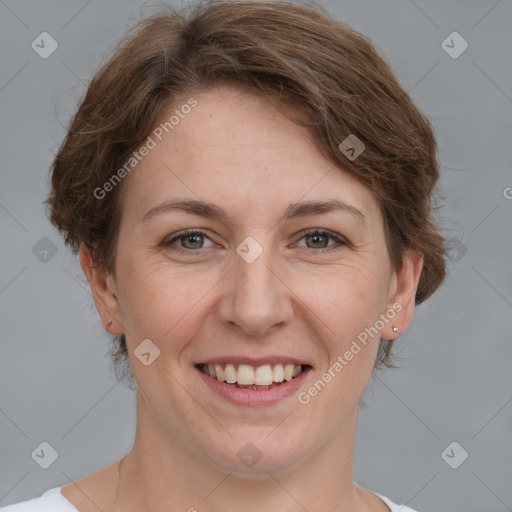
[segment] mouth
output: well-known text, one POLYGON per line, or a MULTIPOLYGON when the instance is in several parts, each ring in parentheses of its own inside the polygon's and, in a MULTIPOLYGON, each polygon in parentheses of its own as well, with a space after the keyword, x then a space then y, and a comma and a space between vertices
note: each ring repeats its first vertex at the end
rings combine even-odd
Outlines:
POLYGON ((255 366, 244 364, 227 363, 219 364, 210 364, 202 363, 196 365, 197 369, 207 376, 219 382, 232 386, 230 387, 247 390, 269 390, 283 385, 295 379, 309 370, 311 366, 304 364, 285 363, 271 364, 266 364, 255 366))

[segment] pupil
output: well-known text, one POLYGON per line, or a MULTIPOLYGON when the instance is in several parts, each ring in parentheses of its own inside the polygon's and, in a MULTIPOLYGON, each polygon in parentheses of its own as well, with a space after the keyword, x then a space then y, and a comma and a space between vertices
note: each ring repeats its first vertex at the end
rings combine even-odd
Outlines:
MULTIPOLYGON (((192 245, 199 244, 201 244, 201 241, 202 235, 198 234, 190 234, 185 237, 186 242, 191 241, 192 245)), ((192 248, 196 248, 198 247, 194 247, 192 248)))
POLYGON ((311 238, 314 240, 313 243, 318 243, 318 240, 323 238, 323 239, 327 238, 323 235, 317 234, 313 235, 310 235, 310 239, 311 238))

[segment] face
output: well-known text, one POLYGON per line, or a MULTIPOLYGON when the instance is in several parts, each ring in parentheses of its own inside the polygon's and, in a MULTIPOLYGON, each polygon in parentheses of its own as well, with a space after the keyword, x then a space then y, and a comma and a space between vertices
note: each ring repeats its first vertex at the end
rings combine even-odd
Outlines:
POLYGON ((401 333, 409 324, 422 262, 408 258, 399 274, 390 267, 379 206, 369 189, 320 154, 306 132, 257 96, 224 87, 196 95, 197 104, 142 160, 123 182, 123 211, 118 241, 115 279, 108 275, 104 282, 88 273, 104 323, 114 317, 111 333, 126 335, 131 365, 140 396, 139 419, 157 437, 183 453, 224 470, 247 472, 291 468, 319 456, 337 444, 345 447, 355 424, 358 403, 373 371, 380 337, 395 339, 391 326, 398 325, 401 333), (253 470, 246 456, 262 456, 253 470), (133 352, 150 354, 139 359, 133 352))

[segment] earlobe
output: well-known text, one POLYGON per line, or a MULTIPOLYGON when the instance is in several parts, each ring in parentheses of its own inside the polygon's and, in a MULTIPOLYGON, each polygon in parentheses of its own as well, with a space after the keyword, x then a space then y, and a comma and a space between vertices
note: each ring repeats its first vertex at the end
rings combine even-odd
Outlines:
POLYGON ((395 291, 388 303, 388 310, 393 309, 396 313, 392 322, 385 326, 381 334, 384 339, 394 340, 398 337, 398 333, 402 333, 408 328, 412 321, 414 314, 416 293, 423 268, 423 255, 417 251, 412 249, 407 249, 404 254, 402 268, 396 273, 395 280, 395 291))
POLYGON ((90 249, 82 242, 80 249, 80 264, 88 280, 97 310, 105 329, 112 335, 122 335, 124 332, 119 311, 119 305, 117 295, 117 289, 113 278, 95 259, 90 249))

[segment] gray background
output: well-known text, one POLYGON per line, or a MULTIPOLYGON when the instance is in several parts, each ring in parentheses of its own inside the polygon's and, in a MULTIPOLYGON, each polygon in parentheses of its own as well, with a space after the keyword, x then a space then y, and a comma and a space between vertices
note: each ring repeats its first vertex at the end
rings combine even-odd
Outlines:
MULTIPOLYGON (((412 327, 395 343, 395 352, 402 357, 401 369, 376 374, 365 396, 368 406, 360 411, 355 460, 355 482, 423 512, 500 512, 512 509, 512 394, 511 349, 512 283, 511 196, 512 68, 510 64, 512 4, 510 0, 388 0, 382 1, 332 0, 319 3, 331 14, 370 38, 386 57, 420 108, 433 122, 438 138, 444 200, 439 219, 445 232, 454 240, 448 278, 437 294, 418 308, 412 327), (470 44, 459 58, 452 58, 440 44, 455 30, 470 44), (470 456, 455 470, 440 455, 453 440, 460 444, 450 453, 452 465, 466 449, 470 456)), ((52 486, 64 485, 113 463, 130 450, 135 431, 135 394, 117 381, 105 356, 109 341, 98 319, 80 266, 45 217, 42 204, 47 192, 48 169, 72 113, 96 67, 134 20, 153 12, 156 5, 130 1, 26 1, 0 0, 0 97, 1 161, 0 218, 2 236, 0 282, 1 327, 0 392, 0 506, 40 495, 52 486), (30 454, 44 440, 58 451, 58 459, 45 471, 35 463, 30 454), (30 46, 42 31, 48 31, 60 46, 48 59, 42 59, 30 46), (56 253, 43 254, 45 236, 55 245, 56 253)))

